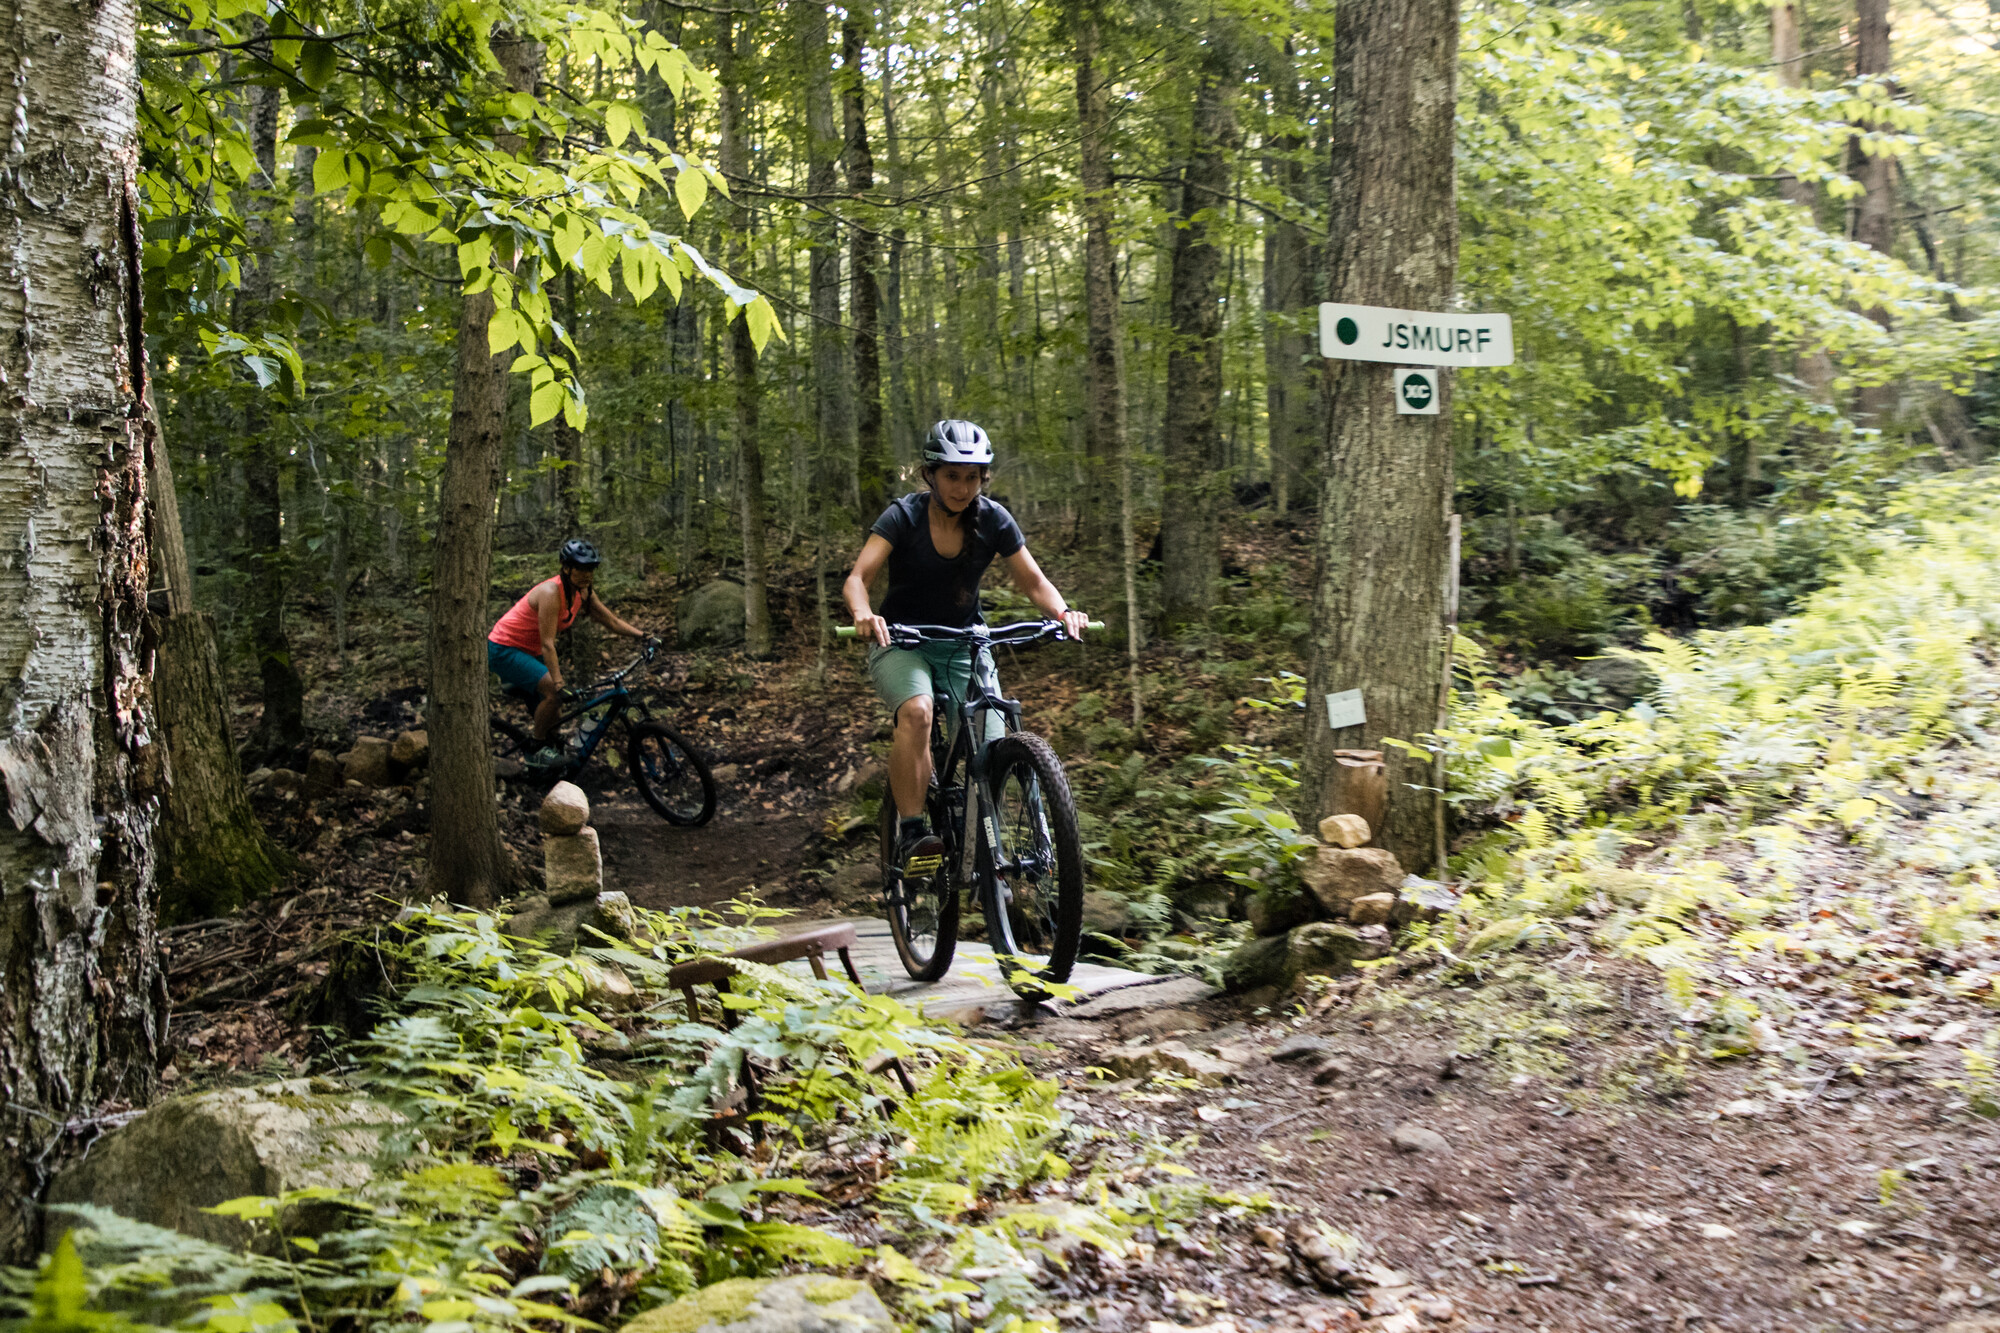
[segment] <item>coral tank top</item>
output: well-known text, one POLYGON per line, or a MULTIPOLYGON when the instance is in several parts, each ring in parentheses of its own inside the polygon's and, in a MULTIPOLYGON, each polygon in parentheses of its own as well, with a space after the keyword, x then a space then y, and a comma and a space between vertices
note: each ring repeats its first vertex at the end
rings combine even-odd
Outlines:
MULTIPOLYGON (((546 580, 521 598, 497 621, 488 637, 491 642, 539 655, 542 647, 540 636, 538 615, 529 598, 541 588, 556 584, 560 598, 560 579, 558 575, 546 580)), ((586 594, 579 592, 559 609, 558 631, 567 631, 575 620, 586 594)))

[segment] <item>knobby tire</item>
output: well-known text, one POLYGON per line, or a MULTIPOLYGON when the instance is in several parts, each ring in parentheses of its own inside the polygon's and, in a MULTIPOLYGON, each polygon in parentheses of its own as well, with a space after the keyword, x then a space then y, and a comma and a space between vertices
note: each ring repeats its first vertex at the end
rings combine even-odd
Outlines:
POLYGON ((907 974, 916 981, 933 982, 947 975, 957 942, 961 897, 957 880, 957 851, 949 834, 949 816, 933 793, 931 814, 934 828, 946 842, 944 864, 937 874, 904 894, 904 901, 898 904, 892 896, 901 876, 895 862, 899 838, 899 819, 892 793, 884 792, 878 816, 879 853, 885 906, 894 944, 907 974))
POLYGON ((1067 982, 1077 961, 1081 943, 1085 871, 1079 826, 1065 770, 1047 740, 1021 731, 998 740, 989 751, 988 782, 996 802, 980 822, 978 870, 988 938, 1004 977, 1025 1000, 1047 999, 1047 985, 1067 982), (990 830, 997 826, 1002 845, 992 846, 990 830))
POLYGON ((666 821, 677 826, 696 827, 706 824, 713 816, 717 799, 717 785, 706 763, 678 733, 663 723, 648 721, 629 724, 625 734, 629 774, 645 802, 666 821))

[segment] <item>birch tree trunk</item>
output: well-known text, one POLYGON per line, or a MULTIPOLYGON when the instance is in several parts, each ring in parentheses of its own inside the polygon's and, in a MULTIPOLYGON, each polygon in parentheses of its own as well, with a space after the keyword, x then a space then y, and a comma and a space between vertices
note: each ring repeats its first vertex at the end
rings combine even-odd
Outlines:
MULTIPOLYGON (((758 355, 746 319, 730 320, 727 331, 733 373, 738 495, 743 552, 746 623, 745 649, 750 657, 769 658, 772 648, 768 600, 768 574, 764 471, 760 437, 760 394, 758 355)), ((720 162, 723 173, 734 182, 749 178, 747 110, 731 13, 724 11, 716 16, 716 52, 719 78, 720 162)), ((730 271, 742 277, 749 257, 750 209, 740 199, 731 205, 730 271)))
MULTIPOLYGON (((1414 871, 1432 859, 1432 798, 1408 785, 1430 785, 1430 764, 1383 743, 1386 737, 1413 742, 1435 728, 1441 674, 1447 522, 1452 486, 1450 376, 1441 373, 1442 412, 1434 416, 1398 416, 1392 397, 1392 366, 1333 360, 1327 370, 1328 407, 1321 470, 1302 799, 1313 820, 1324 812, 1336 748, 1384 749, 1391 795, 1383 843, 1414 871), (1335 732, 1328 728, 1324 694, 1361 688, 1367 722, 1335 732)), ((1329 298, 1337 302, 1440 311, 1453 290, 1457 252, 1454 165, 1455 80, 1459 25, 1457 0, 1341 0, 1333 95, 1329 298)))
POLYGON ((0 291, 0 368, 8 388, 0 409, 0 663, 7 704, 0 733, 0 1053, 0 1256, 20 1261, 35 1239, 35 1208, 64 1125, 107 1094, 142 1102, 154 1092, 168 1005, 154 930, 155 824, 164 758, 154 729, 145 625, 147 581, 145 372, 136 196, 136 5, 120 0, 81 7, 49 0, 16 0, 6 63, 17 72, 1 207, 9 236, 0 291))
POLYGON ((1141 621, 1137 593, 1137 555, 1132 527, 1132 505, 1124 358, 1120 329, 1115 247, 1112 235, 1115 213, 1105 84, 1097 68, 1101 30, 1097 9, 1085 2, 1072 10, 1079 131, 1079 172, 1086 229, 1085 256, 1088 410, 1087 463, 1083 526, 1089 549, 1102 556, 1114 540, 1119 549, 1133 727, 1140 728, 1143 717, 1138 668, 1141 621), (1115 522, 1111 521, 1111 497, 1116 497, 1115 522))
POLYGON ((1220 570, 1219 508, 1224 478, 1219 418, 1223 345, 1220 288, 1225 271, 1218 224, 1230 184, 1230 152, 1236 138, 1235 101, 1238 74, 1230 33, 1220 22, 1212 23, 1194 104, 1190 153, 1176 218, 1169 303, 1173 337, 1167 365, 1162 502, 1162 610, 1169 626, 1199 620, 1211 607, 1220 570))
MULTIPOLYGON (((438 485, 438 536, 435 544, 429 649, 430 827, 429 890, 450 902, 485 908, 511 885, 517 870, 500 837, 491 754, 486 644, 494 514, 501 482, 507 401, 507 357, 491 355, 488 327, 496 306, 489 290, 464 297, 457 341, 458 356, 445 458, 438 485)), ((539 80, 541 46, 496 32, 491 44, 512 88, 532 92, 539 80)), ((518 152, 522 145, 502 139, 502 146, 518 152)))
MULTIPOLYGON (((881 303, 877 277, 877 236, 870 227, 873 217, 861 217, 849 230, 850 301, 856 399, 856 446, 860 517, 868 522, 886 506, 892 494, 894 475, 885 433, 878 324, 881 303)), ((845 166, 850 194, 863 201, 874 191, 874 162, 868 134, 863 63, 865 10, 850 8, 842 26, 845 166)))

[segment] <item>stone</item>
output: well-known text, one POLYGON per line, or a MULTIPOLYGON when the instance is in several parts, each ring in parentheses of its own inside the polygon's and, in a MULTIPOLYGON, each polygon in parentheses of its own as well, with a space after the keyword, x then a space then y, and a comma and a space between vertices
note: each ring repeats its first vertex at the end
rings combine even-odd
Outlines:
POLYGON ((599 930, 618 939, 650 947, 657 942, 651 931, 643 925, 637 911, 625 893, 617 891, 607 891, 599 894, 596 900, 597 918, 591 923, 599 930))
POLYGON ((1764 1103, 1755 1099, 1746 1098, 1731 1101, 1722 1106, 1719 1113, 1723 1118, 1736 1118, 1753 1119, 1762 1118, 1767 1115, 1768 1109, 1764 1103))
POLYGON ((586 928, 610 935, 618 935, 616 915, 601 909, 598 899, 585 898, 558 905, 551 904, 546 895, 539 894, 521 898, 513 904, 516 910, 504 919, 501 928, 505 934, 535 943, 553 953, 564 955, 572 954, 580 944, 591 947, 603 942, 586 932, 586 928))
POLYGON ((641 1007, 642 1002, 628 976, 618 967, 585 959, 577 964, 584 980, 584 989, 577 1002, 593 1011, 617 1013, 628 1012, 641 1007))
POLYGON ((729 580, 715 580, 703 585, 682 599, 676 609, 676 632, 680 648, 714 647, 729 646, 743 642, 745 635, 745 606, 743 585, 729 580))
POLYGON ((1366 819, 1358 814, 1330 814, 1319 822, 1318 830, 1321 841, 1331 846, 1346 849, 1361 848, 1371 840, 1373 833, 1366 819))
POLYGON ((1146 1079, 1157 1072, 1193 1080, 1202 1086, 1216 1086, 1240 1072, 1241 1065, 1216 1055, 1196 1050, 1178 1041, 1164 1041, 1153 1044, 1132 1044, 1113 1048, 1105 1053, 1101 1062, 1116 1078, 1146 1079))
MULTIPOLYGON (((294 1079, 251 1087, 228 1089, 169 1099, 94 1143, 85 1159, 59 1171, 48 1190, 49 1205, 94 1204, 133 1219, 234 1248, 251 1244, 254 1231, 244 1220, 202 1212, 234 1198, 310 1188, 356 1188, 372 1178, 367 1160, 377 1149, 377 1131, 400 1120, 393 1111, 351 1096, 320 1080, 294 1079)), ((339 1225, 343 1209, 323 1201, 291 1209, 284 1222, 287 1232, 318 1234, 339 1225)))
POLYGON ((1290 886, 1267 887, 1258 890, 1250 896, 1246 906, 1246 917, 1256 936, 1276 936, 1318 918, 1321 914, 1317 900, 1303 891, 1290 886))
POLYGON ((841 866, 823 882, 830 900, 839 905, 859 905, 870 904, 882 893, 882 869, 877 859, 871 858, 841 866))
POLYGON ((1404 872, 1392 853, 1378 848, 1343 848, 1323 846, 1300 863, 1299 876, 1331 916, 1345 917, 1349 903, 1357 898, 1376 893, 1395 893, 1404 879, 1404 872))
POLYGON ((1291 988, 1301 977, 1309 975, 1340 976, 1352 970, 1354 962, 1381 956, 1383 949, 1374 942, 1363 939, 1353 928, 1328 921, 1302 925, 1283 935, 1253 939, 1229 954, 1220 966, 1225 990, 1233 993, 1248 992, 1271 986, 1279 995, 1291 988))
POLYGON ((576 834, 565 837, 545 837, 543 845, 545 891, 550 903, 555 906, 586 900, 593 901, 603 890, 603 869, 597 829, 584 827, 576 834))
POLYGON ((1082 927, 1085 932, 1116 938, 1121 938, 1131 923, 1130 908, 1125 899, 1116 893, 1106 890, 1086 890, 1082 905, 1082 927))
POLYGON ((1624 709, 1656 687, 1658 679, 1652 667, 1640 658, 1620 655, 1585 659, 1577 663, 1576 673, 1598 684, 1608 696, 1602 704, 1603 708, 1614 710, 1624 709))
POLYGON ((1170 890, 1170 898, 1178 915, 1188 927, 1199 928, 1220 921, 1228 921, 1234 914, 1236 892, 1234 886, 1225 881, 1203 880, 1182 881, 1170 890))
POLYGON ((247 788, 254 790, 269 782, 273 775, 273 770, 268 767, 260 767, 246 776, 245 783, 247 788))
POLYGON ((338 756, 345 781, 358 783, 365 787, 381 787, 392 785, 389 761, 390 742, 384 738, 363 736, 357 738, 354 748, 338 756))
POLYGON ((675 1302, 646 1311, 623 1325, 621 1333, 893 1333, 897 1325, 866 1281, 810 1274, 776 1279, 732 1278, 703 1288, 675 1302))
POLYGON ((552 787, 541 803, 538 818, 541 831, 550 837, 567 837, 576 835, 589 823, 590 809, 587 797, 578 786, 563 780, 552 787))
POLYGON ((735 782, 739 776, 740 770, 738 765, 731 763, 715 766, 711 771, 711 775, 718 785, 727 785, 735 782))
POLYGON ((1396 895, 1389 893, 1373 893, 1356 898, 1349 904, 1348 919, 1357 926, 1374 925, 1384 925, 1389 923, 1398 901, 1396 895))
POLYGON ((1396 1127, 1391 1137, 1391 1143, 1399 1152, 1436 1156, 1447 1155, 1450 1151, 1450 1144, 1440 1133, 1419 1125, 1406 1123, 1396 1127))
POLYGON ((310 752, 306 773, 306 786, 309 793, 318 794, 329 792, 340 786, 343 780, 340 760, 332 753, 323 749, 316 749, 310 752))
POLYGON ((390 745, 390 757, 393 763, 407 770, 428 765, 428 735, 426 730, 412 730, 400 733, 390 745))
POLYGON ((1279 1044, 1271 1053, 1270 1058, 1278 1062, 1303 1061, 1331 1054, 1333 1047, 1323 1038, 1309 1034, 1295 1034, 1279 1044))
POLYGON ((271 771, 268 785, 272 790, 280 792, 291 792, 300 790, 305 784, 305 778, 303 774, 287 768, 279 768, 271 771))

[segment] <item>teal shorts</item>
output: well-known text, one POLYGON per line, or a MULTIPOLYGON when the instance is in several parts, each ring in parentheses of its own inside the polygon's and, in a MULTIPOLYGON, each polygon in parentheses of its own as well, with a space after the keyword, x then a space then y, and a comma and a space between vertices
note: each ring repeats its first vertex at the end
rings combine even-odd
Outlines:
MULTIPOLYGON (((966 644, 941 642, 921 644, 914 650, 877 646, 868 652, 867 669, 879 696, 894 714, 909 699, 920 695, 935 698, 941 693, 953 699, 964 699, 971 683, 971 655, 966 644)), ((986 740, 993 740, 1005 733, 1005 719, 997 710, 988 710, 983 717, 986 740)), ((948 734, 953 720, 945 717, 948 734)))

